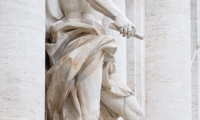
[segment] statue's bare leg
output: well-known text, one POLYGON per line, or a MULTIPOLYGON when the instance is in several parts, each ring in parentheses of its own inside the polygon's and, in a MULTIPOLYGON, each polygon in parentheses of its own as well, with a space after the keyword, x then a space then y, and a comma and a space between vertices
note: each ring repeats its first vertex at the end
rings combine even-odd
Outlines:
POLYGON ((112 110, 121 116, 125 120, 139 120, 141 115, 142 118, 143 114, 143 113, 139 104, 134 96, 122 97, 117 97, 109 93, 104 89, 102 89, 101 94, 101 102, 111 109, 112 110))
MULTIPOLYGON (((102 66, 100 66, 96 69, 84 79, 81 81, 79 85, 77 90, 78 94, 78 98, 80 103, 82 114, 83 120, 98 120, 100 112, 100 98, 101 94, 102 76, 102 66)), ((97 57, 98 59, 98 55, 102 55, 102 52, 98 52, 100 53, 97 53, 97 57)), ((99 61, 102 62, 104 61, 99 61)))

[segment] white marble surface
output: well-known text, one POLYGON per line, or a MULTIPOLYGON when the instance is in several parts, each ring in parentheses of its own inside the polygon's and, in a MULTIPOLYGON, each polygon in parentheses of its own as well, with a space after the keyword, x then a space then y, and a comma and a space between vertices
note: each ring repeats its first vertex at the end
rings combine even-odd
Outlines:
POLYGON ((45 31, 44 24, 45 18, 44 1, 38 0, 1 0, 0 5, 0 34, 1 38, 0 49, 0 77, 0 120, 44 120, 44 93, 45 75, 44 70, 45 66, 44 64, 45 60, 44 51, 44 37, 45 31))
MULTIPOLYGON (((116 53, 115 54, 116 64, 117 74, 119 75, 120 81, 121 79, 124 84, 127 84, 127 74, 126 57, 126 44, 127 40, 125 36, 124 38, 118 31, 113 30, 109 28, 110 23, 111 23, 114 21, 108 18, 109 17, 104 16, 103 22, 103 26, 106 30, 107 34, 111 36, 116 40, 118 48, 117 49, 116 53)), ((113 0, 118 7, 119 7, 121 11, 125 13, 125 1, 123 0, 113 0)))
MULTIPOLYGON (((69 0, 55 0, 54 2, 50 1, 47 1, 47 32, 51 35, 50 40, 46 44, 46 50, 51 61, 51 68, 47 71, 46 78, 47 91, 46 94, 46 102, 47 106, 48 120, 52 120, 53 118, 60 119, 72 119, 97 120, 99 116, 99 105, 100 101, 105 106, 103 110, 101 108, 101 118, 106 120, 111 118, 107 111, 106 107, 109 108, 109 113, 113 115, 116 112, 112 118, 118 118, 118 115, 128 120, 133 119, 137 120, 144 115, 143 114, 139 105, 131 90, 120 82, 116 76, 119 75, 122 81, 126 81, 126 41, 122 39, 122 35, 119 34, 119 32, 125 36, 135 35, 137 34, 134 26, 132 22, 128 20, 124 13, 115 5, 112 0, 107 0, 106 4, 100 0, 74 0, 73 2, 69 0), (116 31, 112 31, 111 37, 112 36, 120 41, 118 44, 122 49, 119 50, 117 57, 117 66, 120 71, 115 74, 115 66, 113 63, 113 58, 116 48, 116 44, 115 40, 107 35, 101 25, 96 22, 101 23, 102 19, 100 12, 115 21, 112 21, 116 31), (52 19, 56 23, 50 23, 52 19), (68 104, 72 99, 73 103, 68 104), (77 83, 74 86, 73 82, 77 83), (75 38, 71 36, 77 36, 75 38), (103 68, 101 66, 103 62, 103 68), (121 74, 125 72, 125 75, 121 74), (75 112, 70 112, 74 110, 75 112), (57 5, 57 7, 53 6, 57 5)), ((114 1, 122 7, 125 12, 125 1, 114 1)), ((106 24, 107 30, 111 23, 107 19, 106 24)))
MULTIPOLYGON (((135 60, 135 39, 131 37, 132 38, 127 39, 126 49, 127 55, 126 60, 127 58, 126 62, 127 60, 127 83, 131 89, 135 92, 136 85, 135 72, 136 74, 135 69, 136 65, 135 60)), ((136 0, 126 0, 126 15, 134 24, 135 16, 135 6, 134 1, 136 0)))
MULTIPOLYGON (((197 55, 198 57, 198 86, 200 86, 200 0, 197 0, 197 39, 199 47, 197 55)), ((198 87, 198 101, 200 101, 200 87, 198 87)), ((200 115, 200 103, 198 103, 198 115, 199 117, 200 115)), ((199 120, 200 117, 198 118, 199 120)))
POLYGON ((190 0, 186 0, 182 1, 166 0, 159 1, 155 0, 145 0, 146 10, 145 14, 146 16, 146 25, 145 30, 146 28, 146 116, 145 120, 192 120, 191 111, 191 54, 190 47, 191 43, 190 14, 190 0))
MULTIPOLYGON (((127 48, 126 46, 127 52, 127 82, 129 86, 129 87, 133 89, 135 93, 135 95, 143 110, 145 112, 145 69, 145 38, 144 40, 140 40, 136 38, 131 38, 127 39, 127 48)), ((145 24, 144 19, 145 21, 145 15, 144 11, 145 7, 144 0, 126 0, 126 14, 127 16, 137 27, 138 32, 145 34, 144 29, 145 24)))
MULTIPOLYGON (((126 50, 126 45, 127 41, 126 41, 127 39, 121 35, 120 34, 119 32, 113 30, 108 27, 111 22, 113 22, 112 20, 105 16, 103 21, 103 25, 106 30, 108 34, 114 37, 117 43, 118 48, 116 53, 115 56, 116 60, 116 64, 117 74, 118 74, 121 81, 125 84, 127 84, 127 68, 126 64, 127 66, 126 55, 127 57, 126 50)), ((118 7, 125 13, 125 0, 113 0, 118 7)), ((120 117, 118 120, 122 120, 124 119, 120 117)))
POLYGON ((192 66, 191 72, 192 74, 191 80, 192 94, 192 120, 197 120, 199 119, 198 110, 199 112, 198 106, 199 102, 198 97, 198 55, 196 54, 197 50, 197 0, 191 0, 191 59, 194 59, 191 64, 192 66))
MULTIPOLYGON (((110 35, 114 37, 117 43, 118 49, 117 47, 117 52, 115 53, 116 65, 117 72, 121 81, 125 84, 127 84, 127 77, 126 56, 126 38, 121 36, 118 31, 113 30, 108 27, 111 22, 113 22, 112 20, 105 16, 103 21, 103 25, 106 30, 106 32, 110 35)), ((118 7, 125 13, 125 1, 123 0, 113 0, 118 7)), ((118 120, 122 120, 124 119, 120 117, 118 120)))
MULTIPOLYGON (((108 28, 110 20, 105 17, 103 23, 109 35, 113 36, 117 40, 118 48, 116 55, 116 59, 117 73, 124 84, 128 83, 132 89, 136 88, 136 92, 137 98, 144 109, 145 109, 143 92, 145 75, 146 75, 146 116, 145 120, 198 120, 200 113, 200 106, 199 102, 200 98, 200 69, 200 49, 192 67, 192 84, 190 84, 190 61, 195 49, 196 44, 200 37, 200 9, 200 0, 185 0, 181 1, 171 0, 126 0, 126 7, 125 0, 113 0, 124 13, 126 11, 127 17, 139 28, 139 32, 143 32, 141 22, 143 18, 141 15, 146 15, 146 62, 143 64, 146 68, 146 73, 144 76, 144 67, 142 64, 144 53, 142 46, 145 44, 131 38, 126 41, 119 33, 108 28), (146 10, 143 14, 141 9, 146 4, 146 10), (190 36, 192 41, 192 47, 190 52, 190 36), (192 87, 192 96, 190 93, 190 87, 192 87), (189 13, 189 5, 191 5, 191 10, 189 13), (128 55, 126 58, 126 46, 128 55), (189 108, 192 103, 192 110, 189 108), (191 22, 189 21, 190 17, 191 12, 191 22), (135 6, 139 4, 142 6, 135 6)), ((44 34, 44 18, 45 20, 44 0, 1 0, 0 5, 0 34, 1 38, 0 49, 0 74, 1 78, 0 83, 0 120, 44 120, 44 34)))

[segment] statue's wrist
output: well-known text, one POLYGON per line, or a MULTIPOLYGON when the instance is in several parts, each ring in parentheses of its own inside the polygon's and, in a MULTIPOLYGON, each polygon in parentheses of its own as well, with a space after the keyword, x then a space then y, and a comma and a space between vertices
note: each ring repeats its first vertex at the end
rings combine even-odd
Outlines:
POLYGON ((122 13, 118 13, 116 16, 115 15, 113 20, 116 21, 117 20, 126 18, 126 16, 122 13))

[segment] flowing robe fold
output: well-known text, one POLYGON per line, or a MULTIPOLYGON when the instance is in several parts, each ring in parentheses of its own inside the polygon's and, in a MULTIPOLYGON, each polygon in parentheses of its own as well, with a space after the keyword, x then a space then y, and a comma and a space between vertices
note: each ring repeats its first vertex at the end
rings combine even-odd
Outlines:
MULTIPOLYGON (((126 86, 120 83, 115 76, 114 54, 117 48, 115 40, 111 37, 107 35, 103 27, 94 21, 86 20, 77 20, 74 19, 70 20, 61 20, 54 23, 50 28, 50 33, 51 37, 50 41, 46 45, 46 50, 48 54, 50 60, 51 68, 47 71, 46 76, 46 107, 48 115, 48 118, 52 118, 60 120, 71 120, 73 117, 73 120, 82 120, 81 113, 80 104, 77 97, 77 92, 76 90, 80 82, 88 75, 97 68, 103 65, 103 70, 102 89, 106 90, 110 94, 117 97, 125 97, 133 95, 132 91, 126 86), (95 58, 95 54, 100 51, 103 51, 103 55, 98 58, 95 58)), ((101 105, 101 109, 103 112, 108 111, 106 117, 110 116, 113 120, 118 118, 118 115, 112 110, 111 110, 102 103, 101 105)))

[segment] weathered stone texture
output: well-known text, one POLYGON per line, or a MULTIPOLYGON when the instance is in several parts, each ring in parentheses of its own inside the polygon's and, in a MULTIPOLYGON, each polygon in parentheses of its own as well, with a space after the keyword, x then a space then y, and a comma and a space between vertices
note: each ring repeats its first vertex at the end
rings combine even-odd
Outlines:
POLYGON ((190 1, 188 0, 152 0, 145 0, 146 10, 146 28, 146 79, 146 116, 145 120, 188 120, 192 119, 191 114, 191 73, 190 69, 191 63, 191 57, 190 44, 191 40, 190 27, 190 10, 190 1))
MULTIPOLYGON (((198 58, 198 65, 197 63, 198 69, 198 86, 200 86, 200 0, 197 0, 197 34, 198 48, 197 56, 198 58)), ((199 116, 198 120, 200 117, 200 103, 198 103, 198 118, 199 116)), ((200 101, 200 87, 198 87, 198 101, 200 101)))
POLYGON ((0 49, 0 77, 0 89, 0 120, 44 120, 44 93, 45 81, 44 64, 45 60, 44 53, 45 49, 44 42, 45 27, 44 29, 45 14, 45 10, 44 8, 45 4, 43 0, 1 0, 0 5, 0 34, 1 38, 0 49))
POLYGON ((191 0, 191 4, 190 2, 191 8, 191 56, 192 62, 191 60, 192 71, 191 69, 192 74, 190 75, 192 75, 191 79, 192 95, 192 120, 198 120, 198 103, 199 105, 198 100, 198 64, 197 47, 197 0, 191 0))
MULTIPOLYGON (((135 93, 135 95, 138 101, 143 109, 144 112, 145 110, 145 75, 144 71, 145 71, 144 67, 145 49, 145 40, 140 40, 136 38, 130 38, 128 39, 127 40, 127 48, 126 46, 127 52, 127 82, 129 86, 135 93)), ((144 0, 126 0, 126 14, 128 18, 132 21, 137 28, 138 32, 144 34, 144 18, 145 20, 144 13, 144 9, 145 7, 144 0)))

